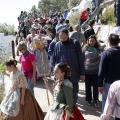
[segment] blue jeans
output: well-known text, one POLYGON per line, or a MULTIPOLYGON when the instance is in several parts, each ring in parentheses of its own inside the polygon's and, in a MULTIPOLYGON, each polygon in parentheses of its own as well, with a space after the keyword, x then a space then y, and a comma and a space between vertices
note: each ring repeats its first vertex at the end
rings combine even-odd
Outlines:
POLYGON ((111 84, 107 83, 104 83, 103 89, 104 89, 103 93, 102 94, 102 112, 104 109, 105 105, 108 93, 109 89, 111 84))
POLYGON ((34 95, 34 83, 31 83, 32 78, 27 78, 28 88, 34 95))

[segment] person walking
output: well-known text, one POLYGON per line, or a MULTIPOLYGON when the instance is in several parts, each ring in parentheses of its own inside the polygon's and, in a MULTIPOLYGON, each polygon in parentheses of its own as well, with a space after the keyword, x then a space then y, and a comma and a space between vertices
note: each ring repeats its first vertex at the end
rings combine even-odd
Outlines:
POLYGON ((27 44, 26 46, 25 42, 21 41, 21 43, 20 41, 17 47, 17 50, 21 52, 20 60, 21 64, 22 70, 27 80, 28 84, 28 88, 34 95, 34 84, 36 80, 36 60, 34 54, 28 51, 27 48, 27 44))
POLYGON ((0 110, 0 120, 43 120, 44 118, 44 114, 39 105, 34 96, 27 87, 28 86, 26 78, 23 73, 19 70, 17 68, 17 61, 13 59, 14 60, 9 60, 5 62, 6 67, 9 72, 9 73, 2 71, 3 74, 9 77, 9 79, 10 87, 9 87, 7 92, 2 102, 1 101, 0 110))
POLYGON ((69 34, 67 29, 62 29, 59 34, 59 37, 60 41, 56 43, 55 48, 53 54, 53 58, 52 65, 54 68, 55 64, 62 62, 65 62, 70 66, 71 70, 71 75, 70 80, 73 84, 73 95, 74 101, 76 104, 78 97, 77 93, 78 95, 79 88, 78 84, 79 80, 83 80, 85 79, 84 70, 84 65, 82 52, 81 47, 78 41, 74 39, 70 38, 69 39, 69 34))
POLYGON ((105 106, 104 110, 101 116, 101 120, 109 120, 112 114, 115 118, 115 120, 120 120, 120 80, 119 80, 117 81, 116 81, 113 83, 111 85, 109 89, 109 90, 105 106))
POLYGON ((119 36, 114 34, 110 34, 109 39, 108 37, 109 41, 109 44, 110 48, 109 48, 102 53, 101 54, 100 62, 99 66, 98 79, 98 87, 99 91, 102 95, 102 110, 103 112, 104 108, 108 92, 110 85, 115 81, 120 79, 120 61, 119 63, 120 59, 120 47, 118 45, 120 41, 119 36))
POLYGON ((98 73, 99 67, 100 55, 101 49, 96 37, 94 36, 96 35, 92 35, 88 38, 88 42, 83 48, 84 61, 85 69, 85 85, 86 97, 86 101, 88 102, 88 106, 89 104, 90 106, 93 99, 93 102, 96 108, 97 107, 99 106, 98 101, 98 73), (92 92, 91 88, 93 85, 93 92, 92 92), (93 97, 92 96, 93 93, 93 97))

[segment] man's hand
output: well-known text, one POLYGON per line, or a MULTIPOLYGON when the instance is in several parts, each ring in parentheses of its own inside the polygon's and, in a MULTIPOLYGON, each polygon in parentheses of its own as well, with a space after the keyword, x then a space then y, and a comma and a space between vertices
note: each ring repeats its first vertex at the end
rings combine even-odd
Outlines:
POLYGON ((98 87, 99 92, 102 94, 104 89, 103 87, 98 87))
POLYGON ((81 75, 80 78, 80 80, 84 81, 85 79, 85 75, 81 75))

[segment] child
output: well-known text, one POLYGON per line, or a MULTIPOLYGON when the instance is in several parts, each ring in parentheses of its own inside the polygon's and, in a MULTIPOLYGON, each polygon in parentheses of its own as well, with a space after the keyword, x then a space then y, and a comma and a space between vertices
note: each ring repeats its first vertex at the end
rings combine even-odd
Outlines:
POLYGON ((78 107, 72 107, 74 106, 73 103, 73 88, 72 84, 69 80, 68 77, 69 79, 70 74, 70 70, 69 66, 65 63, 60 63, 56 65, 54 69, 54 75, 57 80, 54 87, 53 92, 52 90, 49 86, 49 84, 47 80, 45 80, 46 87, 47 87, 53 96, 53 103, 50 108, 50 111, 47 112, 47 115, 46 115, 44 120, 84 120, 83 116, 82 115, 78 109, 76 108, 78 107))
POLYGON ((2 73, 10 78, 11 82, 11 86, 9 90, 5 96, 1 104, 0 109, 0 120, 42 120, 44 119, 44 115, 43 111, 42 111, 34 97, 34 96, 27 88, 27 81, 25 77, 22 72, 17 69, 16 64, 17 66, 17 61, 15 60, 10 60, 5 63, 7 70, 11 73, 9 74, 4 71, 2 71, 2 73))

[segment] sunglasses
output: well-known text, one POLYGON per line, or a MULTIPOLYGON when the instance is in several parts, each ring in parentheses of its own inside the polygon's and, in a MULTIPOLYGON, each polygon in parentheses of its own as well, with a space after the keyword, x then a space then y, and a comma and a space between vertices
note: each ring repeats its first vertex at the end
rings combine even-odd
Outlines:
POLYGON ((22 47, 19 51, 21 52, 23 49, 22 47))

